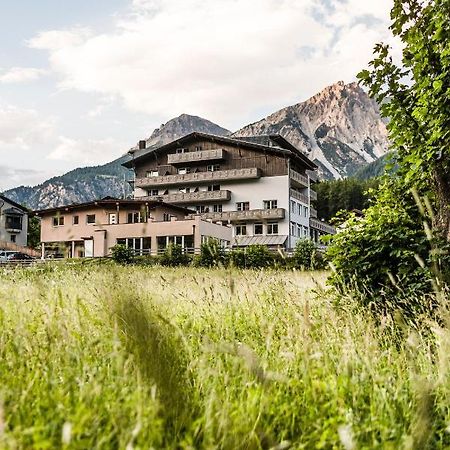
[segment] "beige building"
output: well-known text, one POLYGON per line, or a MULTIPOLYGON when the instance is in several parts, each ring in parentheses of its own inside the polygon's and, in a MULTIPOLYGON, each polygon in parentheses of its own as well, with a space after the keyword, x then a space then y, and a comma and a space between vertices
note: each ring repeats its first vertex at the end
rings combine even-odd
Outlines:
POLYGON ((188 210, 180 206, 171 205, 158 201, 124 200, 106 198, 96 201, 37 211, 34 213, 41 218, 42 257, 101 257, 109 255, 113 246, 117 244, 123 244, 134 250, 136 254, 159 254, 171 243, 180 244, 186 252, 198 251, 203 241, 210 238, 218 239, 225 246, 229 245, 232 235, 231 227, 215 224, 196 215, 192 215, 193 211, 188 210))

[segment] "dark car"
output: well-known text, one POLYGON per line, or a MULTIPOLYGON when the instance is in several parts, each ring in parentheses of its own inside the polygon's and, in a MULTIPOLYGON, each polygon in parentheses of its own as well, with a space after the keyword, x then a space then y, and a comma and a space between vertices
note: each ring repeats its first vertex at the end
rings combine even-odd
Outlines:
POLYGON ((16 252, 9 254, 7 257, 7 261, 31 261, 36 259, 31 256, 27 254, 20 252, 16 252))

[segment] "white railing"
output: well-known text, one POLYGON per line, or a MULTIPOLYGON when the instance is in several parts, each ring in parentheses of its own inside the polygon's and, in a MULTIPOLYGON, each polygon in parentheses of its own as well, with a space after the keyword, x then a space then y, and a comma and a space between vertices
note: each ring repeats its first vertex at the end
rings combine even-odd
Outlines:
POLYGON ((167 203, 178 204, 200 203, 204 202, 225 201, 229 201, 231 198, 231 192, 228 190, 221 190, 217 191, 206 191, 183 193, 175 193, 157 196, 153 196, 139 197, 140 200, 159 200, 167 203))
POLYGON ((290 178, 297 183, 306 188, 309 186, 308 177, 299 173, 296 171, 292 169, 290 171, 290 178))
POLYGON ((291 189, 290 192, 290 196, 307 205, 309 205, 309 200, 307 195, 291 189))
POLYGON ((232 221, 261 220, 284 219, 285 215, 285 208, 276 208, 274 209, 258 209, 242 211, 228 211, 213 213, 208 213, 202 214, 202 218, 211 220, 216 221, 232 221))

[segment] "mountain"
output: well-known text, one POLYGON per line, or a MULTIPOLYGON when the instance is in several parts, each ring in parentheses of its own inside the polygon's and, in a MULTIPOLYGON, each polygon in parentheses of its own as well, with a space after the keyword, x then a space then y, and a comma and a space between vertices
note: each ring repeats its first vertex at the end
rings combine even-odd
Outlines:
POLYGON ((384 175, 386 171, 388 165, 393 167, 388 169, 388 173, 395 172, 398 167, 395 162, 395 156, 391 151, 373 162, 359 169, 354 173, 354 177, 360 180, 366 180, 384 175))
POLYGON ((337 179, 353 175, 357 170, 384 155, 388 150, 387 129, 381 117, 378 106, 357 83, 346 84, 338 82, 305 101, 282 109, 255 123, 248 125, 234 133, 232 136, 241 137, 264 134, 279 133, 308 155, 319 167, 319 174, 322 179, 337 179))
MULTIPOLYGON (((41 209, 74 203, 84 202, 108 196, 119 197, 131 195, 131 189, 126 180, 132 179, 132 172, 120 165, 130 157, 126 155, 104 165, 75 169, 61 176, 54 177, 36 186, 22 186, 6 191, 5 195, 9 198, 32 209, 41 209)), ((154 131, 147 140, 147 147, 161 145, 195 131, 199 131, 219 135, 225 135, 231 132, 205 119, 199 117, 184 114, 167 122, 154 131)))
MULTIPOLYGON (((219 135, 229 135, 242 138, 254 135, 279 133, 307 154, 319 167, 319 176, 323 179, 337 179, 355 175, 361 169, 386 154, 388 150, 387 128, 381 118, 378 106, 356 83, 345 84, 338 82, 305 101, 282 109, 255 123, 248 125, 233 133, 203 118, 184 114, 171 120, 157 128, 146 141, 147 148, 161 145, 195 131, 219 135)), ((77 202, 83 202, 107 196, 121 196, 131 194, 130 189, 125 180, 131 178, 131 173, 120 165, 129 157, 126 155, 106 165, 77 169, 33 187, 22 186, 5 192, 8 197, 33 209, 50 207, 77 202)))

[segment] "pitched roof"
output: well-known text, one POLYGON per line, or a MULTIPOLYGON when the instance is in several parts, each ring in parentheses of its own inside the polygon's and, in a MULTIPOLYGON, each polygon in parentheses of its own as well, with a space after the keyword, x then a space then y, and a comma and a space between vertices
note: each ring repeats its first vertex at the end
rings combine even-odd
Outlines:
POLYGON ((180 148, 189 143, 200 139, 227 145, 232 145, 264 152, 269 152, 295 158, 301 161, 308 169, 313 170, 318 166, 313 162, 302 152, 279 134, 244 137, 236 137, 220 136, 198 132, 194 132, 180 138, 158 147, 154 147, 130 152, 134 159, 121 164, 128 168, 133 168, 136 162, 145 160, 150 156, 159 153, 163 153, 172 149, 180 148))
MULTIPOLYGON (((1 194, 0 195, 0 201, 2 200, 7 203, 23 211, 24 212, 28 212, 28 209, 21 205, 13 201, 5 196, 1 194)), ((2 206, 0 203, 0 207, 2 206)))
POLYGON ((101 199, 83 203, 78 203, 33 211, 33 215, 42 215, 54 213, 61 211, 67 211, 98 206, 103 207, 128 206, 134 206, 136 207, 147 206, 152 209, 162 206, 185 213, 186 215, 195 213, 195 211, 179 206, 155 200, 119 199, 112 197, 105 197, 101 199))

